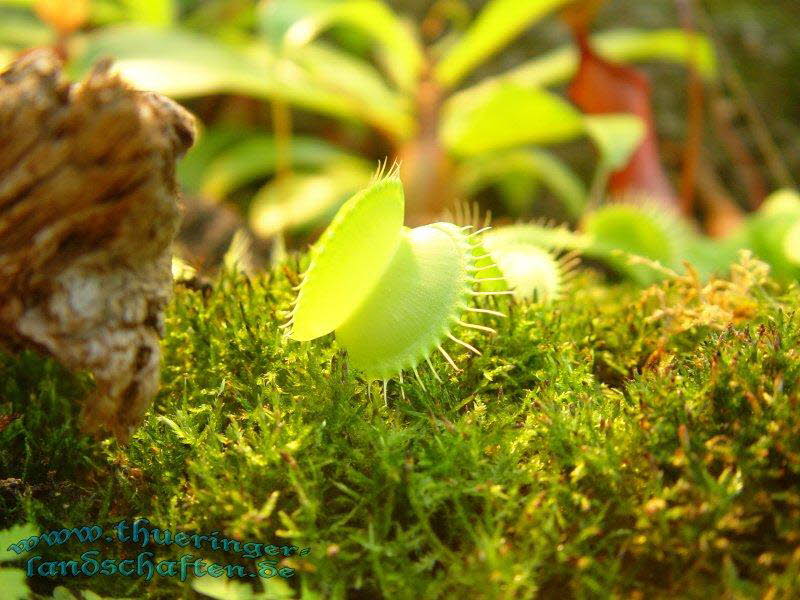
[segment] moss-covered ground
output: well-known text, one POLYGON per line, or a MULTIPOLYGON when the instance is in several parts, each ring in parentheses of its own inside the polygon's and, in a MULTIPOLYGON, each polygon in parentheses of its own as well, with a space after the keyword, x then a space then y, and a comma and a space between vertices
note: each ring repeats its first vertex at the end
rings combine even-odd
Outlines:
MULTIPOLYGON (((435 359, 443 384, 422 371, 426 391, 407 377, 403 387, 390 382, 387 406, 377 384, 369 393, 331 337, 304 344, 285 340, 279 330, 299 265, 250 278, 226 273, 204 291, 178 285, 168 317, 162 388, 142 427, 125 447, 111 441, 96 442, 78 433, 76 401, 92 388, 88 376, 70 376, 52 362, 30 355, 0 358, 0 529, 28 521, 41 531, 94 523, 109 527, 123 519, 145 517, 156 527, 311 548, 310 555, 283 559, 281 564, 298 570, 285 587, 268 580, 268 597, 377 599, 666 597, 787 598, 800 596, 800 336, 798 286, 779 287, 764 278, 759 263, 744 263, 726 280, 703 286, 686 275, 647 289, 605 284, 591 272, 579 276, 571 293, 551 307, 503 303, 508 319, 490 319, 499 335, 463 335, 484 351, 479 358, 449 347, 464 372, 456 373, 435 359)), ((190 584, 175 577, 95 577, 30 578, 32 589, 47 595, 56 584, 118 597, 153 598, 199 597, 190 584)), ((206 577, 205 588, 221 598, 246 598, 254 577, 232 587, 206 577)), ((88 546, 74 543, 35 549, 48 560, 77 558, 88 546)), ((100 547, 106 557, 132 557, 142 549, 117 542, 100 547)), ((196 551, 211 562, 254 564, 232 553, 196 551)), ((173 546, 156 548, 158 558, 177 557, 187 550, 173 546)))

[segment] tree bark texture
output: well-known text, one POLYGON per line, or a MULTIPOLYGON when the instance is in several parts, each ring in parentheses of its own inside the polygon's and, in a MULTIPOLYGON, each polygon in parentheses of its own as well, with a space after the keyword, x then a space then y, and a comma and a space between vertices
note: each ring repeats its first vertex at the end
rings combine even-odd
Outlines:
POLYGON ((180 106, 160 95, 134 90, 111 71, 109 62, 102 62, 80 83, 70 84, 62 74, 59 59, 51 52, 39 49, 20 58, 0 75, 0 314, 0 345, 12 353, 28 347, 52 356, 71 370, 90 371, 95 377, 95 391, 82 405, 82 422, 87 432, 112 434, 124 441, 140 421, 158 389, 163 312, 171 291, 171 246, 180 218, 174 163, 194 142, 194 118, 180 106))

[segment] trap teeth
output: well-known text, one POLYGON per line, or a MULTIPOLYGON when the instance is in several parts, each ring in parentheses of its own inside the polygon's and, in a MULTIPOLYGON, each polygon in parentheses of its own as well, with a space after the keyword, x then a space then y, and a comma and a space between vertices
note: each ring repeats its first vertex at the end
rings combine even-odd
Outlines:
POLYGON ((348 352, 351 363, 368 377, 381 378, 390 377, 405 369, 415 366, 448 336, 450 322, 458 316, 463 298, 471 290, 466 269, 470 248, 465 242, 465 236, 457 227, 442 222, 404 231, 399 247, 390 264, 370 295, 348 320, 336 329, 337 340, 348 352))
MULTIPOLYGON (((479 239, 488 227, 462 227, 448 223, 438 223, 410 229, 403 226, 403 192, 395 167, 385 174, 385 163, 373 183, 344 204, 329 227, 311 251, 311 261, 301 283, 290 322, 292 338, 303 342, 334 331, 338 342, 348 352, 349 362, 369 380, 385 380, 402 375, 403 370, 412 370, 422 385, 417 367, 424 359, 437 380, 442 381, 429 359, 437 350, 456 372, 461 370, 442 344, 449 340, 477 355, 479 350, 453 333, 450 328, 457 325, 494 334, 494 329, 459 320, 471 296, 511 294, 498 282, 504 282, 479 239), (480 286, 494 284, 492 290, 482 290, 480 286), (483 275, 496 275, 491 281, 483 275), (496 270, 487 274, 487 267, 496 270)), ((478 314, 503 315, 495 311, 475 309, 478 314)))
POLYGON ((591 241, 585 250, 586 254, 602 260, 617 271, 642 284, 650 284, 663 276, 645 264, 631 264, 629 260, 630 255, 640 256, 672 269, 680 267, 680 260, 686 253, 686 247, 692 231, 677 215, 644 199, 634 198, 607 204, 586 215, 583 221, 582 228, 591 241))

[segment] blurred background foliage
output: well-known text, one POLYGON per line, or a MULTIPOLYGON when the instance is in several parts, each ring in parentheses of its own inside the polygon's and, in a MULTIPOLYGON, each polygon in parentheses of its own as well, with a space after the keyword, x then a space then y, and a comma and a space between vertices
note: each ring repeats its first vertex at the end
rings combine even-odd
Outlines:
MULTIPOLYGON (((380 160, 401 161, 409 225, 433 221, 459 201, 475 201, 495 215, 495 222, 549 218, 595 232, 604 219, 591 214, 615 189, 608 183, 652 133, 660 140, 657 157, 677 192, 658 204, 666 211, 673 207, 710 234, 727 236, 725 245, 710 247, 702 237, 679 255, 648 254, 669 264, 686 257, 715 266, 714 255, 727 258, 736 247, 753 246, 751 229, 744 231, 745 213, 757 209, 771 190, 793 187, 800 160, 800 81, 800 9, 795 0, 762 3, 740 0, 663 0, 643 3, 631 0, 393 0, 0 0, 0 66, 33 47, 52 46, 63 54, 71 74, 77 78, 103 57, 113 57, 120 72, 137 86, 166 94, 186 104, 201 120, 201 135, 178 169, 187 211, 180 252, 196 268, 214 268, 227 251, 262 262, 313 239, 347 197, 367 183, 380 160), (567 11, 592 13, 578 18, 591 32, 591 48, 614 65, 632 64, 648 77, 652 93, 646 99, 654 119, 628 114, 584 114, 572 88, 583 57, 572 34, 580 29, 567 11)), ((630 243, 632 225, 622 223, 604 243, 648 255, 647 247, 630 243)))

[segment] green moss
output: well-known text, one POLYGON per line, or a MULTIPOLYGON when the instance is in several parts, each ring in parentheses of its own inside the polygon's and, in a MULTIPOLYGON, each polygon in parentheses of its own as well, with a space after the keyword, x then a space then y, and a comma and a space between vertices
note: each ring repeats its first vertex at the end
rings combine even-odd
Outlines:
MULTIPOLYGON (((390 385, 388 408, 374 387, 371 398, 329 336, 311 343, 289 342, 279 334, 298 267, 293 266, 250 280, 227 274, 206 294, 178 287, 168 318, 162 389, 147 419, 128 446, 93 442, 75 432, 73 403, 91 384, 31 355, 0 359, 0 422, 14 416, 0 433, 0 529, 30 519, 44 529, 146 517, 156 526, 311 547, 310 557, 289 562, 301 572, 290 581, 300 598, 579 598, 638 593, 645 597, 752 597, 773 590, 779 598, 800 594, 800 453, 798 288, 779 289, 761 281, 755 266, 734 270, 734 283, 701 288, 689 277, 670 279, 649 290, 605 286, 590 274, 582 275, 564 300, 551 306, 507 305, 498 336, 481 340, 482 357, 459 353, 460 375, 447 372, 444 384, 421 372, 428 392, 407 381, 403 400, 396 385, 390 385)), ((116 596, 166 598, 194 596, 190 586, 168 577, 146 583, 128 579, 32 580, 43 594, 57 583, 116 596)), ((47 556, 72 559, 86 549, 75 545, 47 550, 47 556)), ((103 550, 113 557, 136 552, 119 543, 103 550)), ((159 557, 177 556, 177 550, 163 549, 159 557)))

